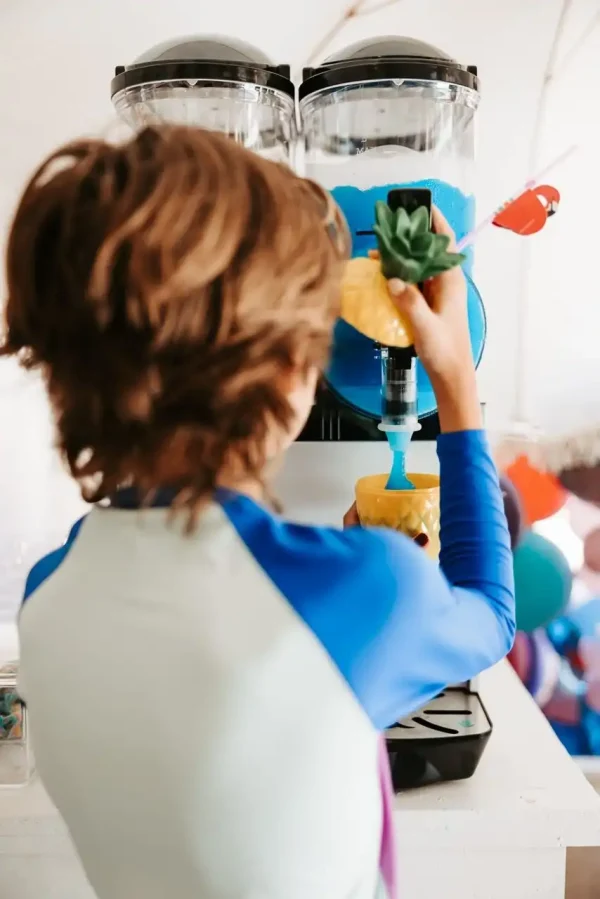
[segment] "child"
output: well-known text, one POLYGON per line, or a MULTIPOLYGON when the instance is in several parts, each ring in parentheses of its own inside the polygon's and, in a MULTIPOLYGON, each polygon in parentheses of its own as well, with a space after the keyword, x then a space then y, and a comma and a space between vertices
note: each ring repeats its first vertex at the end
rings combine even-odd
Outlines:
POLYGON ((121 147, 90 140, 58 150, 34 175, 17 210, 8 246, 5 354, 42 373, 54 411, 60 450, 93 509, 73 529, 65 545, 39 562, 29 575, 20 623, 22 694, 28 705, 39 773, 68 826, 99 899, 370 899, 395 895, 386 759, 380 732, 454 682, 470 678, 508 653, 514 634, 512 560, 498 479, 483 435, 469 344, 464 277, 457 269, 431 282, 427 303, 417 289, 394 282, 389 287, 414 329, 418 351, 436 389, 441 423, 442 549, 439 569, 414 543, 397 533, 351 527, 347 531, 293 525, 270 512, 265 500, 270 466, 297 436, 306 420, 330 343, 348 240, 343 223, 330 198, 319 188, 219 135, 175 126, 145 130, 121 147))

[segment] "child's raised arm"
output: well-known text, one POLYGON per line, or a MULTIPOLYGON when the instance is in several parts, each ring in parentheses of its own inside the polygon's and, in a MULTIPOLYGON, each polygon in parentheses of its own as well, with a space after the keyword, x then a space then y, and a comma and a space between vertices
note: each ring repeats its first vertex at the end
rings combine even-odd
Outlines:
POLYGON ((441 470, 441 552, 439 569, 417 546, 393 532, 353 531, 356 540, 364 542, 364 560, 371 573, 365 572, 361 598, 355 596, 353 601, 366 603, 372 614, 372 639, 363 646, 363 661, 369 673, 361 687, 356 681, 354 692, 371 694, 366 706, 373 721, 383 728, 431 699, 446 686, 470 679, 505 656, 512 646, 515 630, 515 616, 512 553, 497 475, 483 431, 465 431, 440 435, 438 446, 441 470))
POLYGON ((461 431, 440 436, 442 547, 441 568, 408 538, 391 530, 351 528, 345 532, 294 525, 277 520, 242 496, 226 501, 224 510, 262 568, 324 648, 376 727, 382 730, 430 700, 448 685, 468 680, 504 657, 512 645, 515 629, 512 554, 497 474, 482 431, 461 431))

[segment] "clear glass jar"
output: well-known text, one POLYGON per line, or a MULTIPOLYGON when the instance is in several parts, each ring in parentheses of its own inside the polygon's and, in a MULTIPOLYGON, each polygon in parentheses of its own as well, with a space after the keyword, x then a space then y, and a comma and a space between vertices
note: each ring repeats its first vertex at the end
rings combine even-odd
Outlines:
POLYGON ((474 225, 474 201, 475 113, 480 98, 477 91, 463 86, 441 82, 405 81, 399 79, 363 84, 349 84, 332 87, 307 96, 300 105, 304 139, 304 163, 306 175, 322 184, 339 197, 353 234, 355 255, 363 255, 372 222, 364 222, 366 199, 363 194, 369 191, 368 205, 370 217, 376 199, 386 199, 389 190, 402 186, 425 187, 431 190, 433 201, 451 222, 459 238, 468 232, 474 225), (360 201, 350 202, 348 190, 360 191, 360 201))
MULTIPOLYGON (((408 38, 385 37, 352 46, 314 69, 306 70, 300 90, 300 118, 303 128, 303 173, 331 191, 346 218, 352 238, 352 257, 362 257, 377 246, 373 227, 377 200, 388 201, 389 192, 398 188, 425 188, 431 192, 432 201, 449 221, 459 239, 471 231, 475 223, 475 115, 479 102, 477 68, 461 66, 432 46, 408 38)), ((327 381, 334 394, 359 415, 381 421, 382 349, 341 320, 336 326, 327 381)), ((473 355, 477 365, 483 352, 487 326, 482 301, 473 281, 469 278, 469 315, 473 355)), ((436 411, 436 400, 423 366, 417 360, 417 416, 422 419, 436 411)), ((469 250, 464 267, 468 276, 472 271, 472 255, 469 250)))
POLYGON ((227 84, 220 82, 199 83, 191 86, 187 83, 159 82, 127 88, 114 98, 114 104, 120 116, 135 130, 158 121, 195 126, 225 134, 244 146, 273 161, 289 163, 295 136, 295 117, 294 102, 290 97, 259 85, 247 84, 227 84))
POLYGON ((150 49, 129 66, 118 66, 111 85, 112 101, 122 120, 135 130, 152 123, 164 122, 194 126, 223 133, 249 149, 269 159, 290 164, 296 133, 295 89, 290 77, 289 65, 275 65, 258 49, 241 41, 222 36, 193 35, 164 42, 150 49))

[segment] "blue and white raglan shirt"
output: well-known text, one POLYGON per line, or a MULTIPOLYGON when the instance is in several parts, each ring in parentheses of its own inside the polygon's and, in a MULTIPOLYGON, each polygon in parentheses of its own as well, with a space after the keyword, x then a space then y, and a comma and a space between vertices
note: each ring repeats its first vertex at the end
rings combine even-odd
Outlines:
POLYGON ((346 531, 289 524, 242 495, 225 495, 204 511, 192 536, 161 507, 139 511, 125 492, 109 507, 96 507, 74 527, 65 546, 40 561, 30 573, 20 622, 22 695, 28 705, 38 771, 65 820, 99 899, 377 899, 395 895, 389 809, 389 780, 380 732, 432 698, 446 685, 467 680, 502 658, 512 645, 515 623, 511 551, 497 475, 482 431, 442 435, 438 443, 441 472, 441 554, 439 567, 409 540, 393 532, 355 528, 346 531))

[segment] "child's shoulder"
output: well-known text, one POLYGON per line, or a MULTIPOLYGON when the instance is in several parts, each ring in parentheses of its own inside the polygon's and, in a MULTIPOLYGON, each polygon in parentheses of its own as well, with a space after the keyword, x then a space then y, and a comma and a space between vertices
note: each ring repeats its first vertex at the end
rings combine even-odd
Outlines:
POLYGON ((75 522, 70 531, 66 541, 61 547, 46 554, 37 561, 30 570, 26 580, 23 598, 23 603, 47 580, 56 572, 69 553, 78 535, 85 518, 85 516, 75 522))
POLYGON ((411 541, 396 533, 381 529, 353 527, 348 529, 294 523, 274 515, 252 501, 242 497, 236 497, 224 504, 224 509, 236 531, 264 571, 294 605, 326 599, 329 605, 335 605, 336 597, 342 597, 347 609, 354 600, 364 604, 365 591, 372 592, 379 589, 379 596, 389 596, 394 593, 399 571, 412 568, 413 559, 423 554, 411 541))
POLYGON ((406 610, 416 604, 406 602, 407 593, 413 598, 429 586, 423 583, 424 553, 409 539, 391 531, 355 528, 345 530, 291 523, 271 514, 250 500, 237 498, 223 506, 227 516, 245 545, 279 592, 326 651, 375 725, 380 729, 392 720, 395 713, 394 687, 399 658, 398 649, 407 639, 406 610))

